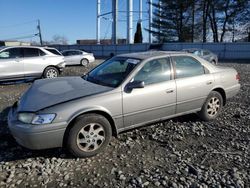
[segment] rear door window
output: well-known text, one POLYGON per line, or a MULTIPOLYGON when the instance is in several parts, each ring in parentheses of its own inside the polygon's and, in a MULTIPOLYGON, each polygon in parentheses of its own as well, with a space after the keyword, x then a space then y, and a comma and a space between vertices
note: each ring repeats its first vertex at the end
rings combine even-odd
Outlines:
POLYGON ((68 51, 63 51, 65 52, 61 52, 63 56, 68 56, 68 51))
POLYGON ((196 76, 205 74, 205 72, 204 68, 201 64, 201 63, 194 59, 194 58, 186 56, 175 56, 171 58, 173 59, 175 63, 176 73, 176 78, 183 78, 196 76))
POLYGON ((35 48, 25 48, 23 49, 24 51, 24 57, 39 57, 40 55, 40 50, 35 48))

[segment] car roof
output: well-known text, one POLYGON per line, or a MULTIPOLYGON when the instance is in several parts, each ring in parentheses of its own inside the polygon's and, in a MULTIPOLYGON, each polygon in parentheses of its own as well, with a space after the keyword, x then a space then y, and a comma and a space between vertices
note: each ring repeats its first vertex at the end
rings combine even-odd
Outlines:
POLYGON ((142 60, 147 59, 154 57, 166 55, 180 54, 181 55, 187 54, 186 52, 176 51, 148 51, 144 52, 137 52, 135 53, 121 54, 116 57, 126 57, 140 59, 142 60))
POLYGON ((44 46, 46 47, 44 47, 42 48, 49 49, 57 49, 53 47, 44 46))
POLYGON ((5 46, 1 47, 1 49, 10 48, 35 48, 39 49, 43 47, 40 46, 5 46))
POLYGON ((187 49, 183 49, 183 51, 191 51, 202 50, 204 49, 196 48, 185 48, 187 49))
POLYGON ((64 50, 61 52, 72 51, 78 51, 82 52, 82 50, 74 49, 70 49, 68 50, 64 50))

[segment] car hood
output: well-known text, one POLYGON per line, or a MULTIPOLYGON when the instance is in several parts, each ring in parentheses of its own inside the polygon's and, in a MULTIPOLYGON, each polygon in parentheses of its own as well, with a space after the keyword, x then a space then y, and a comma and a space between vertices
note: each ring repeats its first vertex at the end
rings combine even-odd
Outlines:
POLYGON ((112 90, 112 88, 95 84, 87 81, 79 77, 67 77, 63 78, 45 79, 35 81, 30 88, 22 97, 18 106, 17 112, 35 112, 48 107, 75 99, 83 97, 101 93, 106 92, 112 90))

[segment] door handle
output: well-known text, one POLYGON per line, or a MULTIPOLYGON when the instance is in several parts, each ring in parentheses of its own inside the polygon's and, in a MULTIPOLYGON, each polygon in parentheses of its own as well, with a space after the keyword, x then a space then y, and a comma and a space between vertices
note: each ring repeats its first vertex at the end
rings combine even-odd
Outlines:
POLYGON ((212 81, 205 82, 207 83, 205 84, 209 85, 213 83, 212 81))
POLYGON ((174 91, 174 89, 168 89, 167 88, 166 93, 173 93, 174 91))

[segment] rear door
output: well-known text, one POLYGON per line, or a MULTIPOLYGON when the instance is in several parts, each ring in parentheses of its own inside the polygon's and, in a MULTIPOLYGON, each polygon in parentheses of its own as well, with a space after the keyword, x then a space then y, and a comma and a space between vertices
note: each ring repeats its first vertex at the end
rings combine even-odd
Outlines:
POLYGON ((212 89, 214 83, 213 76, 207 72, 205 68, 199 61, 192 57, 188 56, 171 56, 174 63, 175 68, 175 72, 177 92, 177 104, 176 113, 180 113, 190 111, 196 110, 202 107, 205 100, 212 89))
POLYGON ((9 48, 0 52, 0 78, 1 80, 8 79, 23 79, 24 77, 24 72, 23 57, 22 48, 9 48))
POLYGON ((23 48, 24 54, 24 61, 23 59, 24 67, 24 71, 25 77, 40 77, 42 74, 47 65, 46 61, 45 52, 37 48, 23 48))

